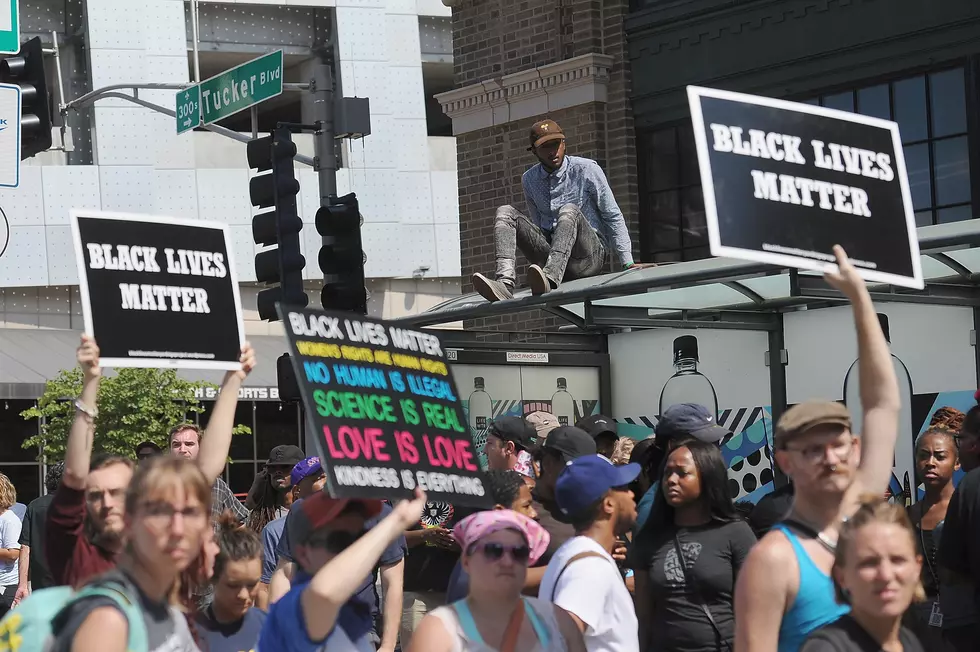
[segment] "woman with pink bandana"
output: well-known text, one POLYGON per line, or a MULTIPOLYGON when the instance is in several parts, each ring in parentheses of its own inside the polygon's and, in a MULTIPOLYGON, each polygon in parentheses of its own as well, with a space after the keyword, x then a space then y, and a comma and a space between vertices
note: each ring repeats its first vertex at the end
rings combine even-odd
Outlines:
POLYGON ((468 598, 437 609, 426 615, 412 637, 408 652, 513 652, 517 650, 532 652, 584 652, 585 648, 581 633, 567 614, 549 602, 521 595, 528 566, 536 561, 547 548, 550 537, 534 520, 511 510, 496 510, 477 513, 459 522, 452 532, 462 549, 462 565, 471 577, 468 598))

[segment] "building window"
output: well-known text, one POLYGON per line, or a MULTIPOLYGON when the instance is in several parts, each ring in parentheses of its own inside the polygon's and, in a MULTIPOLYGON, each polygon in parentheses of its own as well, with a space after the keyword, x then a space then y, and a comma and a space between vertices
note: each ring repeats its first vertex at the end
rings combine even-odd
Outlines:
POLYGON ((34 406, 36 401, 5 399, 0 404, 0 432, 3 436, 4 445, 0 451, 0 471, 10 479, 16 489, 18 502, 26 504, 42 494, 42 466, 38 461, 39 449, 24 449, 21 444, 28 438, 38 434, 39 421, 35 419, 29 421, 20 416, 21 412, 34 406))
POLYGON ((692 127, 689 123, 638 133, 640 188, 640 219, 642 260, 646 262, 676 262, 702 259, 710 256, 702 191, 692 127))
POLYGON ((899 124, 917 227, 973 219, 969 154, 965 69, 959 67, 821 96, 808 102, 827 107, 895 121, 899 124))

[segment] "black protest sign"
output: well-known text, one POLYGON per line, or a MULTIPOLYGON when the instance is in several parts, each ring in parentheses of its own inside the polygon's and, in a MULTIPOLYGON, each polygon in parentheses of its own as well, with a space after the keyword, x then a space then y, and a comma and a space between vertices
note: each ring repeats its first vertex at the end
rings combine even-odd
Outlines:
POLYGON ((706 221, 712 254, 819 271, 836 268, 832 246, 842 245, 857 270, 864 279, 922 289, 923 285, 913 209, 897 123, 821 107, 704 88, 688 87, 691 110, 703 186, 706 221))
POLYGON ((226 225, 202 221, 133 215, 72 211, 71 219, 86 332, 95 337, 101 351, 101 364, 110 367, 143 367, 233 370, 240 368, 239 358, 244 335, 240 296, 229 245, 226 225))
POLYGON ((280 307, 297 379, 323 467, 327 473, 328 491, 336 497, 386 498, 411 497, 417 485, 426 491, 430 500, 482 507, 492 506, 460 399, 439 339, 435 335, 404 329, 389 323, 349 313, 280 307))

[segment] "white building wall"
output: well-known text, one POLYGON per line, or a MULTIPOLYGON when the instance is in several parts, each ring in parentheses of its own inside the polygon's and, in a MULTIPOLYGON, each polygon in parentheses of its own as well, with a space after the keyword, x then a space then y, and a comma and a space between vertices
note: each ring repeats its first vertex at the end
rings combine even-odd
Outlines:
MULTIPOLYGON (((339 83, 345 95, 371 98, 372 135, 347 145, 337 180, 339 194, 357 191, 365 221, 363 238, 368 260, 366 272, 370 279, 410 278, 416 269, 427 266, 426 279, 451 279, 460 276, 460 266, 455 139, 427 137, 417 16, 449 16, 449 10, 438 0, 279 0, 282 6, 336 6, 339 47, 339 83)), ((103 99, 94 108, 93 166, 64 166, 64 157, 50 153, 24 163, 20 188, 0 190, 0 204, 9 224, 10 244, 0 260, 0 288, 77 285, 68 218, 69 208, 84 208, 156 214, 221 221, 230 225, 237 268, 243 282, 254 281, 253 259, 257 248, 252 241, 245 145, 205 131, 176 135, 174 119, 120 100, 103 99)), ((142 0, 137 8, 131 0, 85 0, 90 74, 93 88, 122 83, 189 82, 184 0, 142 0)), ((315 171, 298 164, 301 187, 300 214, 304 221, 303 248, 308 261, 305 279, 320 279, 316 258, 320 244, 313 220, 319 201, 315 171)), ((167 107, 174 107, 174 91, 141 91, 139 97, 167 107)), ((299 136, 298 147, 301 153, 313 154, 310 136, 299 136)), ((270 4, 269 0, 233 0, 235 4, 270 4)), ((442 284, 433 297, 444 296, 442 284)))

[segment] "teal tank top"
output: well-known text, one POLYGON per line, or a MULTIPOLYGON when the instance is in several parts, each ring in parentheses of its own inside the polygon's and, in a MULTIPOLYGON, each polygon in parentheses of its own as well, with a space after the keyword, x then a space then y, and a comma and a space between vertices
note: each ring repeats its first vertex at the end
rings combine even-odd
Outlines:
POLYGON ((799 569, 799 589, 792 605, 783 617, 780 628, 778 642, 778 652, 797 652, 810 633, 819 628, 836 620, 850 611, 849 606, 837 604, 833 583, 830 577, 815 565, 795 534, 786 526, 780 523, 772 527, 785 535, 793 547, 799 569))

